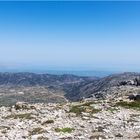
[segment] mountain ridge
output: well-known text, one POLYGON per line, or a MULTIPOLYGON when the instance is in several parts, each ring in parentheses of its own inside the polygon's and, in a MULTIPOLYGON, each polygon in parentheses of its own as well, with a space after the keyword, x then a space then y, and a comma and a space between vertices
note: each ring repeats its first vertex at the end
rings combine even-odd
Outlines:
POLYGON ((123 94, 126 92, 130 92, 134 93, 140 91, 140 73, 133 73, 129 72, 118 74, 114 74, 103 78, 91 77, 83 77, 72 75, 61 75, 39 74, 31 73, 25 72, 27 73, 0 73, 0 105, 13 104, 14 104, 18 101, 24 101, 34 103, 41 102, 45 103, 54 102, 52 103, 71 101, 78 101, 83 99, 84 98, 97 98, 102 99, 107 98, 111 96, 115 97, 119 94, 123 94))

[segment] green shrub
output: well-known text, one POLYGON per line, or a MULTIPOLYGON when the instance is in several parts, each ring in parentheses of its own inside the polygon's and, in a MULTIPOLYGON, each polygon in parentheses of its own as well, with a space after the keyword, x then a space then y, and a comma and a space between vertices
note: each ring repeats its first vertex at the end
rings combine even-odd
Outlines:
POLYGON ((87 102, 87 103, 76 105, 71 107, 70 111, 68 112, 76 113, 77 116, 81 114, 82 112, 93 113, 97 113, 101 110, 100 109, 96 109, 90 105, 94 103, 92 102, 87 102))
POLYGON ((131 102, 128 102, 122 101, 115 104, 118 106, 122 106, 123 107, 136 109, 140 109, 140 102, 135 101, 131 102))
POLYGON ((83 111, 84 113, 84 108, 82 108, 78 106, 72 106, 70 110, 70 112, 75 113, 77 114, 75 115, 80 115, 83 111))
POLYGON ((70 133, 75 129, 67 127, 65 128, 56 128, 55 131, 57 132, 70 133))

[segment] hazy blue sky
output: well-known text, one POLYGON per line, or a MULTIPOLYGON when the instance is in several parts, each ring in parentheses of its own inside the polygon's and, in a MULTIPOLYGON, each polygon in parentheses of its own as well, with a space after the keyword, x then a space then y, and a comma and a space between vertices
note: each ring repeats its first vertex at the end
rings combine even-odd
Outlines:
POLYGON ((15 68, 20 69, 25 68, 33 68, 61 70, 106 70, 135 71, 140 70, 140 2, 0 2, 0 68, 15 68))

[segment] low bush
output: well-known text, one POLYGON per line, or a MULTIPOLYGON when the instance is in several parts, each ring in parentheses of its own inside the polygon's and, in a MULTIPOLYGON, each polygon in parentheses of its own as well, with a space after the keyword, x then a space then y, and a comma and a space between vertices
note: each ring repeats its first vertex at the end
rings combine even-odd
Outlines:
POLYGON ((131 102, 128 102, 122 101, 115 104, 118 106, 119 106, 127 108, 140 109, 140 102, 135 101, 131 102))
POLYGON ((94 103, 92 102, 87 102, 87 103, 76 105, 71 107, 69 112, 76 113, 76 115, 80 115, 82 112, 93 113, 97 113, 101 110, 100 109, 96 109, 92 106, 90 106, 94 103))
POLYGON ((55 131, 57 132, 70 133, 75 129, 67 127, 65 128, 56 128, 55 131))

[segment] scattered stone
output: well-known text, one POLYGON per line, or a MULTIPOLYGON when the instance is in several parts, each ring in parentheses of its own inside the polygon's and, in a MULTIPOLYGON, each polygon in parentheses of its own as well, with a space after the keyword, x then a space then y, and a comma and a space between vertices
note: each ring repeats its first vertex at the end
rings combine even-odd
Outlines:
MULTIPOLYGON (((92 101, 86 102, 76 102, 63 104, 57 104, 53 103, 49 104, 38 103, 34 104, 22 103, 18 103, 13 107, 13 111, 10 110, 9 107, 0 107, 0 140, 89 140, 94 139, 92 140, 117 139, 139 139, 140 129, 140 112, 136 109, 126 108, 122 106, 114 106, 121 98, 115 100, 109 101, 111 100, 97 101, 95 105, 92 101), (100 111, 96 112, 85 110, 88 109, 96 109, 100 109, 100 111)), ((127 101, 128 103, 123 105, 131 105, 132 101, 127 101)))

